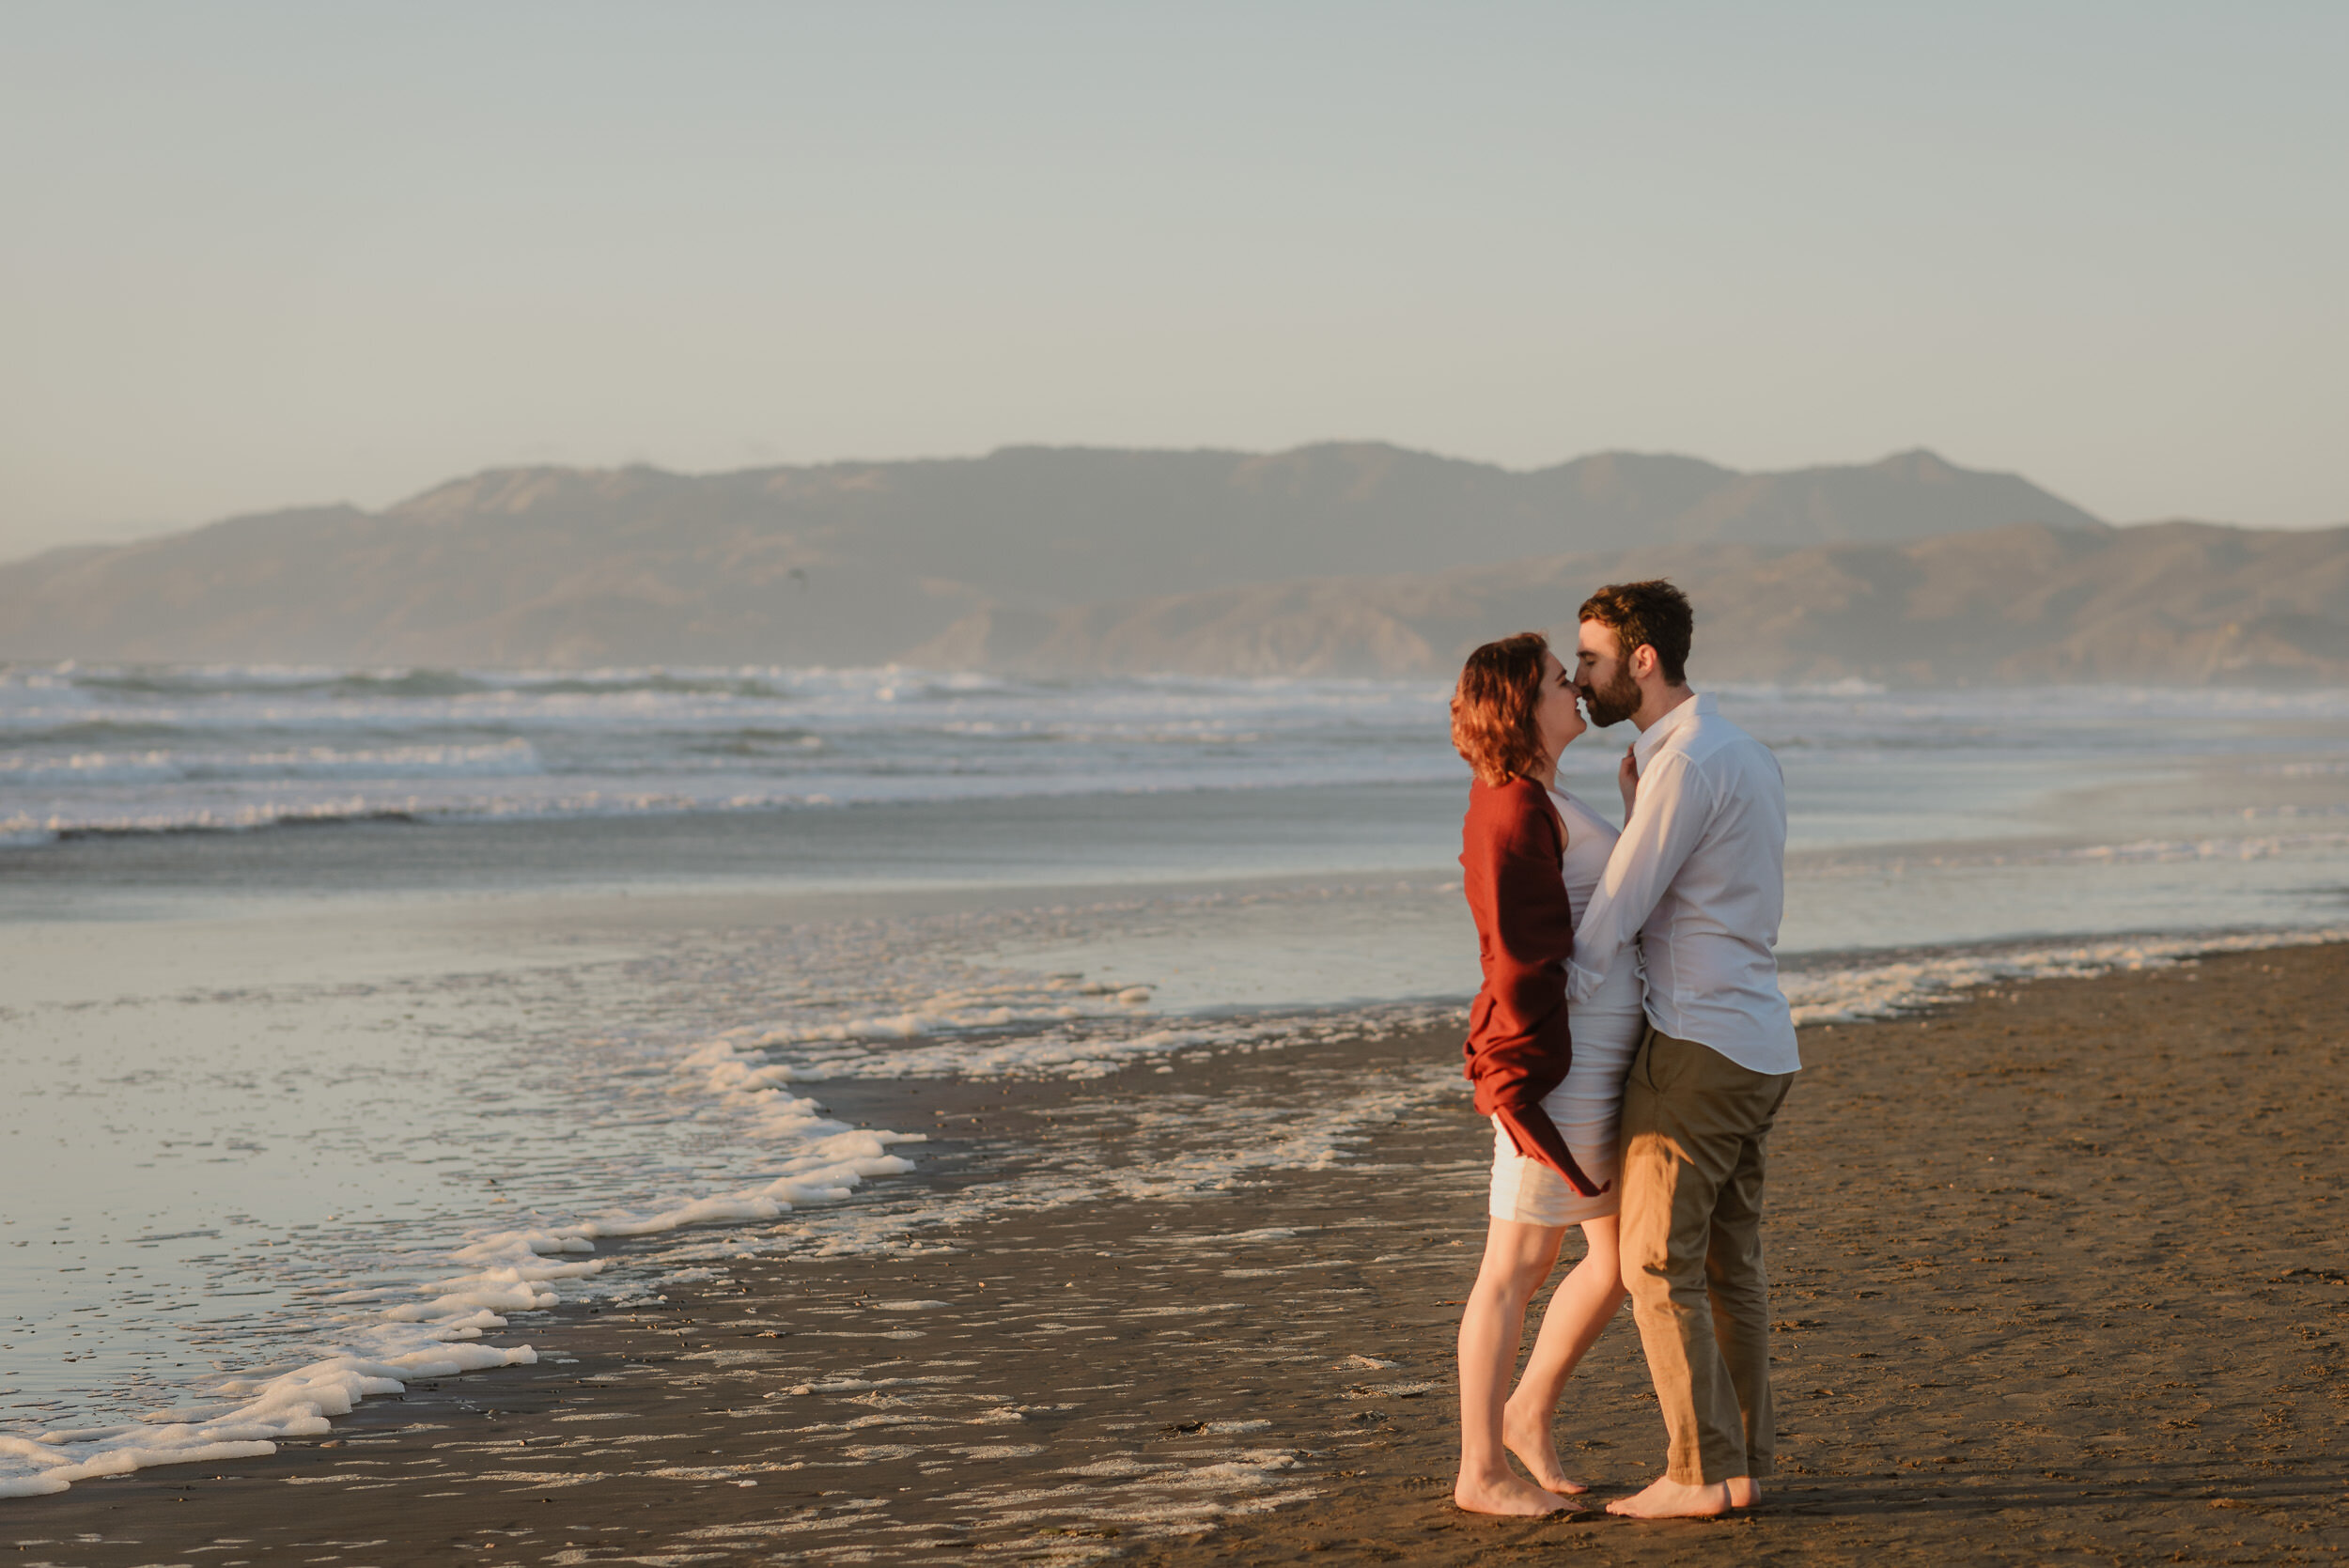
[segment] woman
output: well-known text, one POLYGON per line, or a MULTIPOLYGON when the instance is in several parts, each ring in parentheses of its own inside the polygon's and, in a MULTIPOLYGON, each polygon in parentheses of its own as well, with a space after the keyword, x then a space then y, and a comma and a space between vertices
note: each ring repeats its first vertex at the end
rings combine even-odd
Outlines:
MULTIPOLYGON (((1565 1381, 1621 1304, 1615 1176, 1621 1089, 1642 1023, 1642 990, 1634 963, 1621 962, 1587 1005, 1567 1006, 1563 965, 1571 953, 1574 911, 1586 905, 1618 836, 1615 829, 1555 784, 1559 753, 1586 728, 1570 675, 1539 635, 1527 632, 1479 647, 1465 664, 1453 703, 1453 742, 1475 773, 1463 835, 1464 888, 1476 922, 1485 981, 1472 1009, 1466 1053, 1479 1110, 1494 1121, 1495 1143, 1486 1250, 1461 1323, 1459 1342, 1463 1452, 1454 1499, 1464 1510, 1517 1515, 1561 1512, 1584 1487, 1566 1476, 1554 1449, 1551 1421, 1565 1381), (1555 1291, 1516 1393, 1507 1392, 1530 1300, 1551 1272, 1568 1225, 1581 1225, 1587 1251, 1555 1291), (1507 1465, 1514 1452, 1534 1478, 1530 1484, 1507 1465)), ((1623 779, 1626 815, 1635 780, 1623 779)))

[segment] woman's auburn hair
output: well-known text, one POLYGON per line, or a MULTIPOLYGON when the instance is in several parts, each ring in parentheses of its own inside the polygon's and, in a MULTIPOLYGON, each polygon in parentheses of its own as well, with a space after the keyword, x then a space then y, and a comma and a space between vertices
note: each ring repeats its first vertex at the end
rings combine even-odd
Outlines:
POLYGON ((1492 787, 1517 778, 1532 777, 1545 760, 1536 716, 1549 644, 1541 633, 1524 632, 1484 644, 1470 653, 1462 670, 1451 705, 1453 744, 1479 781, 1492 787))

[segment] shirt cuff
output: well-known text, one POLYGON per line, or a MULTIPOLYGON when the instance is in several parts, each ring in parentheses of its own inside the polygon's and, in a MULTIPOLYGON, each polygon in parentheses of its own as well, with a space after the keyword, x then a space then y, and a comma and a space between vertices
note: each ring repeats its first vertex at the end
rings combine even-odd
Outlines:
POLYGON ((1569 1001, 1577 1002, 1587 1001, 1598 989, 1605 978, 1603 973, 1594 971, 1569 959, 1567 968, 1565 990, 1569 1001))

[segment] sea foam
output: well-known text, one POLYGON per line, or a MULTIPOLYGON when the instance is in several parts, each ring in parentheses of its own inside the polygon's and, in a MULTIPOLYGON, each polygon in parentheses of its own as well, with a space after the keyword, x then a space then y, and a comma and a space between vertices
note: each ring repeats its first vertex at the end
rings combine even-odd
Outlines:
POLYGON ((2119 970, 2165 968, 2204 955, 2349 941, 2349 926, 2304 930, 2167 934, 2054 941, 1920 955, 1856 955, 1841 961, 1791 967, 1781 974, 1797 1025, 1883 1018, 1953 1000, 1968 990, 1993 984, 2055 978, 2083 978, 2119 970))
POLYGON ((483 1335, 509 1327, 507 1314, 546 1311, 564 1299, 564 1287, 602 1274, 614 1260, 595 1255, 598 1238, 646 1236, 695 1225, 773 1219, 803 1204, 837 1202, 872 1178, 910 1172, 914 1162, 887 1152, 893 1145, 924 1141, 924 1135, 848 1127, 780 1089, 787 1075, 754 1068, 733 1073, 707 1051, 685 1051, 679 1079, 733 1117, 747 1146, 759 1151, 760 1181, 631 1208, 610 1208, 578 1219, 470 1231, 443 1257, 459 1269, 402 1286, 380 1286, 331 1294, 317 1304, 350 1310, 312 1338, 311 1355, 288 1364, 212 1380, 198 1398, 139 1421, 0 1436, 0 1498, 59 1492, 79 1481, 158 1467, 272 1454, 277 1438, 320 1435, 366 1396, 401 1394, 411 1381, 537 1362, 535 1348, 484 1343, 483 1335))

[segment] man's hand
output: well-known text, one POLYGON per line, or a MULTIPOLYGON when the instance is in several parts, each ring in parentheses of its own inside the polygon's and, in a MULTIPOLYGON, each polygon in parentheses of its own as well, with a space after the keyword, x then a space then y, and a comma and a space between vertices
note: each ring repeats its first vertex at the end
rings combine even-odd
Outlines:
POLYGON ((1618 768, 1618 784, 1626 825, 1635 806, 1639 782, 1639 774, 1634 750, 1627 746, 1618 768))

